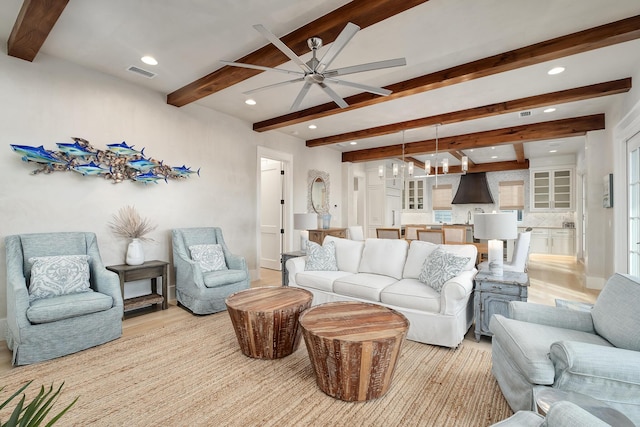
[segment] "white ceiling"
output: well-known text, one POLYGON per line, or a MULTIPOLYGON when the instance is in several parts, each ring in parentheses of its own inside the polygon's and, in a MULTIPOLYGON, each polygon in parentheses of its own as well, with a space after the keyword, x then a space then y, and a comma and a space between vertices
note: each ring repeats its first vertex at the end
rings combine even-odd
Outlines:
MULTIPOLYGON (((84 0, 70 1, 40 51, 123 79, 166 95, 221 67, 220 60, 235 60, 269 43, 251 26, 260 23, 280 37, 347 3, 343 0, 214 0, 84 0), (132 65, 157 73, 156 78, 148 79, 125 70, 132 65), (155 66, 144 65, 139 58, 150 54, 160 62, 155 66)), ((377 86, 384 86, 521 47, 640 14, 640 0, 431 0, 407 11, 359 31, 333 63, 333 68, 406 56, 407 66, 350 75, 347 80, 377 86)), ((629 77, 640 68, 640 39, 423 93, 313 121, 319 128, 310 131, 305 122, 272 131, 295 135, 305 140, 545 93, 629 77), (547 76, 546 71, 556 65, 566 66, 566 72, 556 76, 547 76)), ((257 106, 246 106, 242 92, 292 78, 283 74, 266 72, 202 99, 195 103, 253 123, 286 114, 302 83, 256 93, 257 106)), ((538 109, 526 120, 510 114, 438 127, 440 137, 598 113, 606 113, 618 95, 559 105, 556 112, 547 114, 538 109)), ((530 159, 578 152, 584 144, 582 137, 525 144, 525 157, 530 159)), ((509 145, 465 152, 476 163, 515 160, 514 148, 509 145)), ((0 4, 0 38, 7 41, 23 0, 3 0, 0 4)), ((360 140, 356 146, 344 143, 331 146, 341 152, 401 143, 402 134, 360 140)), ((434 138, 436 130, 432 127, 405 132, 405 142, 434 138)), ((301 108, 329 102, 327 95, 314 87, 306 97, 301 108)), ((333 87, 343 98, 358 92, 346 87, 333 87)), ((297 70, 296 64, 286 63, 278 68, 297 70)), ((451 156, 450 165, 459 163, 451 156)))

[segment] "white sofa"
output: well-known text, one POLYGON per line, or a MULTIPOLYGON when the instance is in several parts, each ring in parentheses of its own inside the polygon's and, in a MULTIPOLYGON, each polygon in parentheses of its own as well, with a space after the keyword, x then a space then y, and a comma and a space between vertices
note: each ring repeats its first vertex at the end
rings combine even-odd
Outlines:
POLYGON ((304 288, 314 293, 313 305, 337 301, 358 301, 371 302, 389 307, 403 313, 410 322, 407 338, 418 342, 454 348, 460 344, 473 321, 473 279, 477 271, 474 266, 477 253, 476 247, 472 245, 438 245, 421 241, 412 241, 410 246, 406 240, 386 239, 367 239, 363 242, 327 236, 323 243, 334 242, 338 271, 305 271, 306 257, 290 258, 286 264, 290 286, 304 288), (447 252, 463 257, 468 257, 469 261, 458 275, 448 280, 438 292, 418 279, 426 258, 439 246, 447 252))

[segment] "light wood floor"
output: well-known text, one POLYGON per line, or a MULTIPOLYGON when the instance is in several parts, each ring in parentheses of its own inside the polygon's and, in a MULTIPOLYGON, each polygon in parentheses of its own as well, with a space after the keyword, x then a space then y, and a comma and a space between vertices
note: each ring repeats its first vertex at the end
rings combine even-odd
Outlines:
MULTIPOLYGON (((530 255, 529 267, 530 286, 528 302, 555 305, 555 298, 594 303, 599 291, 585 289, 583 269, 581 264, 577 263, 570 257, 565 257, 542 255, 530 255)), ((156 311, 126 318, 123 323, 123 336, 135 336, 165 325, 180 321, 193 315, 176 305, 174 300, 167 310, 156 311)), ((281 285, 281 271, 261 269, 261 279, 253 282, 252 287, 281 285)), ((481 337, 480 343, 475 341, 473 330, 473 325, 462 344, 489 350, 491 341, 489 337, 481 337)), ((3 341, 0 345, 0 374, 11 369, 11 353, 3 341)))

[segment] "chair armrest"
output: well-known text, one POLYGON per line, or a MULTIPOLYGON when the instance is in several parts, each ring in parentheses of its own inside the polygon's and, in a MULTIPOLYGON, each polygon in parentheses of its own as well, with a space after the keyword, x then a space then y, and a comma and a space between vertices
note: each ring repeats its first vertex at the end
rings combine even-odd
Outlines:
POLYGON ((174 265, 176 272, 176 282, 182 286, 200 288, 205 288, 203 274, 199 264, 178 252, 174 251, 174 265))
POLYGON ((478 270, 472 269, 474 270, 463 271, 443 284, 441 292, 441 314, 453 315, 459 311, 459 307, 466 304, 473 290, 473 279, 478 270))
POLYGON ((295 278, 296 274, 305 270, 306 256, 301 257, 289 258, 285 264, 285 268, 287 269, 289 282, 287 285, 293 284, 297 284, 295 278))
POLYGON ((544 425, 548 427, 573 427, 577 426, 590 427, 610 427, 610 425, 588 412, 584 409, 573 403, 568 401, 559 401, 551 406, 546 416, 544 425))
POLYGON ((91 277, 92 275, 95 286, 95 290, 100 293, 111 296, 114 302, 113 306, 116 307, 118 306, 123 307, 123 299, 120 287, 119 277, 116 273, 108 270, 101 264, 95 264, 91 266, 91 277))
POLYGON ((513 319, 527 322, 567 329, 582 331, 591 333, 595 333, 591 313, 550 306, 519 301, 511 301, 509 304, 509 317, 513 319))
POLYGON ((241 256, 228 253, 227 255, 226 253, 226 262, 229 269, 238 270, 246 270, 247 268, 246 262, 245 258, 241 256))
POLYGON ((554 365, 555 373, 555 381, 553 386, 562 390, 579 392, 607 402, 623 403, 638 405, 638 396, 640 396, 640 352, 588 343, 572 341, 559 341, 551 345, 549 357, 554 365))

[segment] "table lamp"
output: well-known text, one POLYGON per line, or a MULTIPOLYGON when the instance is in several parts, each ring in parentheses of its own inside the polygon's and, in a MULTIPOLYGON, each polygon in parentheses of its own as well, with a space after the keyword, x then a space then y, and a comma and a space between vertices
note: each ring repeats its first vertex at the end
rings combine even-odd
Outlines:
POLYGON ((308 229, 316 229, 318 225, 318 217, 316 213, 294 213, 294 230, 300 230, 300 249, 302 252, 306 252, 306 248, 309 235, 308 229))
POLYGON ((517 239, 517 218, 515 212, 503 213, 497 213, 476 213, 474 216, 474 237, 478 239, 488 239, 488 257, 490 274, 496 276, 503 276, 503 265, 504 247, 503 240, 513 239, 517 239))

